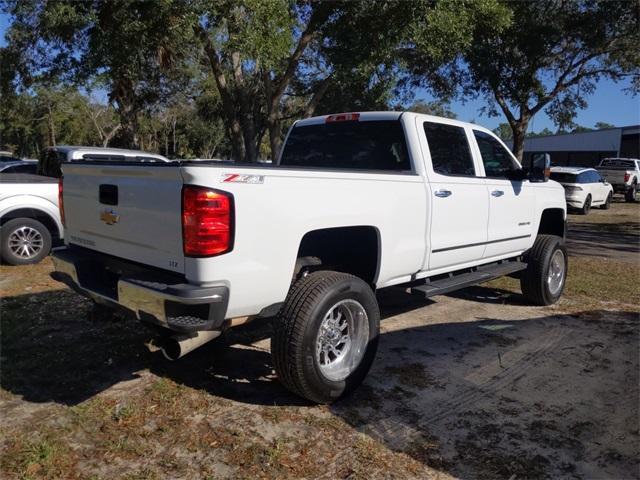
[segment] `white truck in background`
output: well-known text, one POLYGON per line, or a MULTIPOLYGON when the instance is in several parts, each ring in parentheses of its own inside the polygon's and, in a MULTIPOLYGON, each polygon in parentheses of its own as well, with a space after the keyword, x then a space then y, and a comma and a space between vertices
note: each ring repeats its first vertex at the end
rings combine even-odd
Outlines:
POLYGON ((524 296, 538 306, 555 303, 563 292, 567 271, 565 239, 566 206, 563 187, 548 179, 548 156, 543 157, 543 164, 524 170, 498 137, 482 127, 453 120, 407 112, 368 112, 329 115, 297 121, 290 129, 280 157, 274 166, 188 161, 149 164, 105 161, 62 163, 61 208, 64 212, 66 249, 54 252, 55 277, 102 306, 127 313, 160 332, 159 344, 168 358, 175 359, 219 335, 225 329, 254 319, 276 316, 271 348, 275 370, 282 383, 293 392, 314 402, 332 402, 357 386, 367 374, 377 350, 380 317, 375 290, 400 285, 428 298, 503 275, 519 275, 524 296))
POLYGON ((627 158, 604 158, 596 168, 603 177, 613 186, 614 192, 624 194, 626 202, 634 202, 638 191, 640 180, 640 160, 627 158))
MULTIPOLYGON (((38 163, 29 161, 12 161, 9 166, 17 171, 22 171, 22 167, 28 167, 34 174, 0 172, 0 257, 4 263, 15 265, 26 265, 40 262, 48 255, 52 247, 59 243, 63 237, 63 229, 58 206, 60 167, 61 162, 84 161, 134 161, 138 163, 151 162, 170 162, 165 156, 137 150, 84 146, 61 146, 46 148, 38 163)), ((13 158, 4 156, 0 159, 13 158)), ((0 171, 3 164, 0 160, 0 171)))

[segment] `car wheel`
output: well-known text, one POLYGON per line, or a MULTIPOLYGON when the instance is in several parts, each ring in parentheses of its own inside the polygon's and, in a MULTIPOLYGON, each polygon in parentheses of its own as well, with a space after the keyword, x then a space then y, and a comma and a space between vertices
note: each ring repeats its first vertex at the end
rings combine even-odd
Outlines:
POLYGON ((563 238, 552 235, 538 235, 533 246, 526 256, 527 268, 522 274, 520 278, 522 293, 530 302, 536 305, 550 305, 556 302, 562 294, 564 289, 568 270, 568 258, 563 238))
POLYGON ((2 225, 1 243, 0 252, 4 261, 9 264, 14 265, 21 265, 37 263, 49 254, 52 244, 52 239, 49 230, 40 222, 36 220, 28 218, 17 218, 8 221, 2 225))
POLYGON ((591 195, 588 195, 583 206, 579 211, 582 215, 586 215, 590 212, 591 206, 591 195))
POLYGON ((609 193, 605 202, 602 206, 601 208, 604 210, 606 210, 610 209, 610 207, 612 200, 612 193, 609 193))
POLYGON ((625 197, 625 201, 628 202, 635 202, 636 198, 637 188, 637 184, 633 183, 630 188, 626 191, 625 197))
POLYGON ((363 381, 371 366, 377 350, 380 313, 375 295, 369 286, 359 278, 345 273, 328 271, 316 271, 303 277, 292 286, 275 326, 271 344, 273 362, 277 376, 283 385, 294 393, 316 403, 331 403, 354 389, 363 381))

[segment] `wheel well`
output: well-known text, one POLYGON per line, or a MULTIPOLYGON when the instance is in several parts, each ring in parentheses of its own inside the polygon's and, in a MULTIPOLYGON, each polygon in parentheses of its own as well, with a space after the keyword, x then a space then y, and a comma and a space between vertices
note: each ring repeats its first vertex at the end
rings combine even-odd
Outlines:
POLYGON ((545 209, 542 214, 538 231, 538 234, 547 234, 559 236, 565 238, 565 224, 564 213, 562 209, 545 209))
POLYGON ((38 221, 45 225, 51 234, 54 244, 60 240, 60 233, 55 220, 47 212, 32 208, 23 208, 19 209, 13 210, 0 217, 0 226, 4 225, 7 221, 17 218, 30 218, 38 221))
MULTIPOLYGON (((316 258, 322 266, 321 268, 349 273, 359 277, 371 285, 375 283, 378 274, 379 256, 379 238, 378 231, 375 227, 367 226, 353 226, 322 229, 306 233, 302 239, 298 252, 297 259, 310 258, 316 258)), ((294 275, 300 273, 296 271, 294 275)), ((315 262, 306 262, 312 264, 315 262)))

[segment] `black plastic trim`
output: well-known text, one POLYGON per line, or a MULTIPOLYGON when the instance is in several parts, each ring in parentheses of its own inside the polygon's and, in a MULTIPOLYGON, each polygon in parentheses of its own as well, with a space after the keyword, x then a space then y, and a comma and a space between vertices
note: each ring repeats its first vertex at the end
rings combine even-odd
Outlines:
POLYGON ((503 242, 521 239, 532 237, 530 233, 529 235, 525 235, 507 238, 497 240, 468 244, 457 246, 433 250, 432 253, 436 253, 453 250, 472 247, 486 245, 503 242))

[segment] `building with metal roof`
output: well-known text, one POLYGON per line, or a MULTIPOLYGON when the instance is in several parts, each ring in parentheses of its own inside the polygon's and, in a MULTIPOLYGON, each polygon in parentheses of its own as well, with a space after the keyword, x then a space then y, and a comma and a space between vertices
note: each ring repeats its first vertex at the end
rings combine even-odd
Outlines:
POLYGON ((550 153, 552 165, 561 166, 571 166, 592 167, 597 165, 601 159, 608 157, 640 158, 640 124, 631 126, 610 128, 585 132, 581 132, 526 138, 524 146, 524 164, 528 163, 531 155, 535 153, 550 153))

